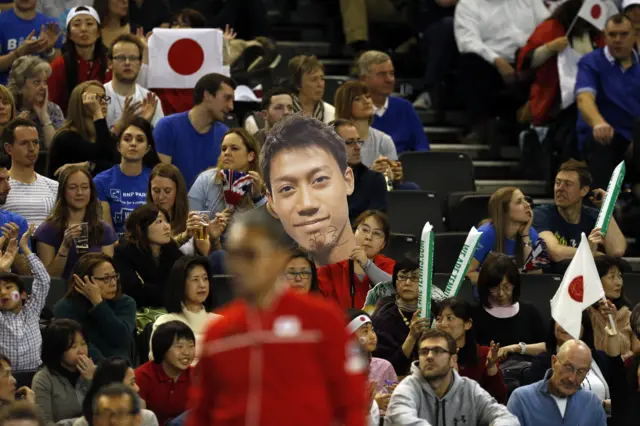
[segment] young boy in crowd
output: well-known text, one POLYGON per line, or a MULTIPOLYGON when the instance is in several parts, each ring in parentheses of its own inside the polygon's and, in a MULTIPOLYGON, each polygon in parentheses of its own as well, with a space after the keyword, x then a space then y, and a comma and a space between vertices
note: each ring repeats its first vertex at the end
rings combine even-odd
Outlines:
MULTIPOLYGON (((29 248, 29 241, 34 230, 34 225, 30 225, 28 231, 24 233, 18 244, 16 239, 10 239, 0 261, 0 353, 5 354, 16 371, 37 369, 41 363, 40 354, 42 342, 39 326, 39 320, 50 286, 50 277, 41 261, 29 248), (28 292, 21 277, 9 272, 18 250, 18 245, 26 258, 33 276, 32 290, 28 292)), ((0 237, 0 247, 4 247, 5 237, 0 237)))

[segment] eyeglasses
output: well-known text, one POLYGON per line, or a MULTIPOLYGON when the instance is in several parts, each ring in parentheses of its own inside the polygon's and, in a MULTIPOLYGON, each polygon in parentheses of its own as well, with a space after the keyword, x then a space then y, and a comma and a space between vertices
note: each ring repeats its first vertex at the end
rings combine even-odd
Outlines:
POLYGON ((397 281, 400 282, 404 282, 408 281, 415 282, 419 282, 420 278, 420 274, 418 273, 409 275, 407 274, 399 273, 397 276, 397 281))
POLYGON ((419 356, 428 356, 430 352, 431 353, 436 357, 440 356, 444 354, 448 354, 451 352, 441 347, 437 346, 435 347, 423 347, 418 350, 419 356))
POLYGON ((367 226, 366 225, 362 225, 357 228, 358 231, 362 233, 367 235, 371 235, 374 238, 379 239, 383 239, 385 238, 385 234, 383 231, 379 230, 373 230, 367 226))
POLYGON ((561 365, 564 372, 572 375, 576 375, 582 377, 587 375, 590 369, 589 368, 581 369, 576 369, 573 365, 569 364, 566 364, 560 361, 557 362, 561 365))
POLYGON ((108 284, 112 282, 116 282, 117 283, 120 277, 120 274, 116 274, 114 275, 102 277, 91 277, 95 280, 99 282, 104 285, 108 284))
POLYGON ((312 274, 310 270, 306 270, 304 271, 286 271, 285 276, 290 280, 295 280, 299 277, 302 279, 308 279, 310 278, 312 274))
POLYGON ((345 140, 345 144, 347 147, 351 147, 356 144, 361 147, 364 143, 364 140, 345 140))
POLYGON ((510 283, 506 283, 490 289, 489 291, 491 295, 497 296, 500 294, 500 290, 501 291, 505 293, 509 293, 514 289, 514 285, 510 283))
POLYGON ((108 96, 96 95, 96 99, 100 102, 108 104, 111 102, 111 97, 108 96))
POLYGON ((105 411, 100 411, 94 414, 96 417, 110 421, 112 419, 119 421, 125 420, 128 417, 137 414, 133 410, 129 411, 111 411, 107 410, 105 411))
POLYGON ((114 61, 123 63, 128 60, 129 62, 133 63, 141 61, 142 58, 139 56, 133 56, 117 55, 119 56, 115 56, 112 58, 114 61))

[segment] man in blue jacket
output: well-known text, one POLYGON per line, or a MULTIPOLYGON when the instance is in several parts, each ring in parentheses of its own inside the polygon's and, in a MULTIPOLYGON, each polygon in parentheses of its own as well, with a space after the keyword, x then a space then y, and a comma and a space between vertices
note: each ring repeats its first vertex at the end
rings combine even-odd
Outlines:
POLYGON ((593 392, 582 389, 581 384, 590 370, 592 361, 591 350, 584 342, 577 340, 569 340, 563 344, 556 355, 552 356, 552 367, 541 381, 516 389, 511 396, 508 403, 508 408, 510 412, 517 416, 522 426, 535 426, 542 425, 551 426, 562 425, 603 426, 607 424, 603 404, 593 392))

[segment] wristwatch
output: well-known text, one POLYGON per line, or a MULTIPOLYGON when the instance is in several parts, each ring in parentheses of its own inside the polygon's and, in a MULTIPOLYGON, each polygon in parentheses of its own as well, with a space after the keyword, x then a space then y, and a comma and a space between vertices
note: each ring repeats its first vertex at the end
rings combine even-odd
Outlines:
POLYGON ((527 345, 523 342, 519 342, 519 343, 521 349, 520 354, 523 355, 526 353, 526 349, 527 345))

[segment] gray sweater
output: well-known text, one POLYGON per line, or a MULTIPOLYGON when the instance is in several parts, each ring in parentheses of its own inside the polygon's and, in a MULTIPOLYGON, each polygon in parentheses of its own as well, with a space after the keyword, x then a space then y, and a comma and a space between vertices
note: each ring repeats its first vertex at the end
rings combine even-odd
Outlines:
POLYGON ((475 425, 504 426, 520 426, 518 419, 492 397, 476 382, 460 375, 453 369, 453 382, 447 394, 441 399, 437 397, 421 373, 416 360, 411 367, 412 374, 406 378, 400 383, 392 394, 385 418, 385 426, 397 425, 408 426, 475 425))
POLYGON ((371 127, 369 130, 369 134, 361 148, 361 162, 370 169, 372 165, 381 155, 393 161, 398 160, 398 156, 394 142, 389 135, 381 131, 371 127))
POLYGON ((41 408, 46 426, 53 426, 61 420, 72 419, 82 416, 82 402, 91 383, 80 376, 74 389, 68 379, 55 372, 51 372, 47 367, 44 367, 35 374, 32 384, 32 388, 35 393, 36 399, 36 404, 41 408))

